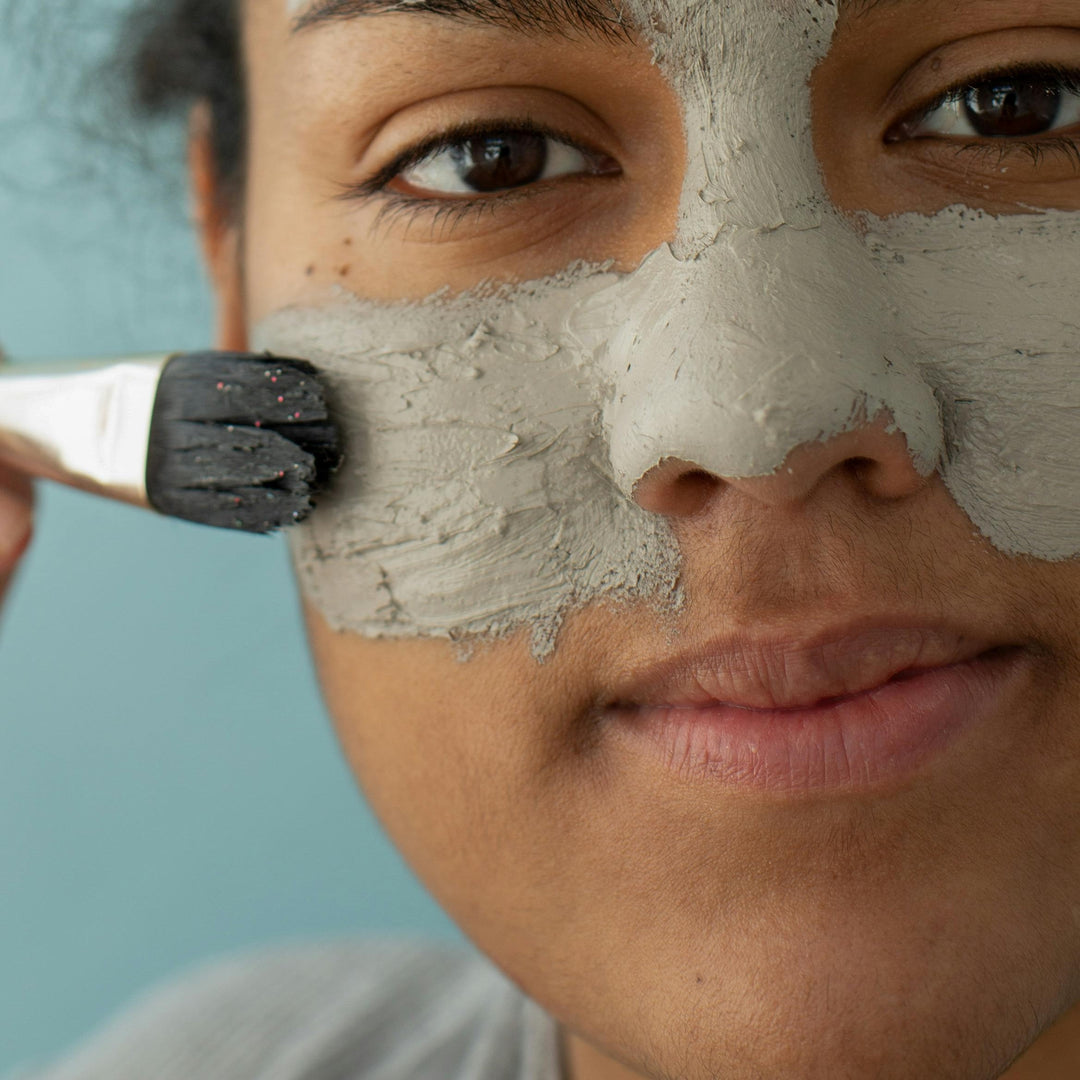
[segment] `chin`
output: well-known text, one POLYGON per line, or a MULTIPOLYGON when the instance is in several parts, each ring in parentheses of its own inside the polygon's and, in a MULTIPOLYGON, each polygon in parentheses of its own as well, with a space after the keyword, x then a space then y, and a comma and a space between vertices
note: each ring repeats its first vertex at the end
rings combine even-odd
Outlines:
POLYGON ((898 879, 890 895, 837 880, 832 887, 780 892, 781 866, 773 902, 723 904, 719 890, 713 892, 714 921, 710 924, 675 898, 666 908, 659 901, 613 914, 616 929, 582 912, 581 925, 564 930, 561 941, 548 936, 539 965, 536 951, 520 947, 520 928, 473 936, 511 978, 569 1030, 648 1080, 996 1080, 1080 998, 1074 942, 1061 922, 1066 917, 1048 895, 1042 916, 1035 914, 1036 898, 1010 897, 1002 882, 970 886, 958 873, 954 889, 908 887, 898 879))
POLYGON ((972 972, 939 971, 928 981, 917 971, 881 973, 873 964, 839 960, 813 974, 766 961, 754 972, 708 974, 703 984, 695 982, 701 973, 692 967, 664 993, 656 986, 646 998, 653 1006, 625 1011, 625 1002, 589 1042, 650 1080, 941 1080, 998 1080, 1044 1030, 1031 1003, 1039 1001, 1038 1013, 1056 1018, 1054 1003, 1039 1000, 1039 987, 1003 983, 990 987, 972 972), (686 983, 700 991, 687 1002, 686 983))

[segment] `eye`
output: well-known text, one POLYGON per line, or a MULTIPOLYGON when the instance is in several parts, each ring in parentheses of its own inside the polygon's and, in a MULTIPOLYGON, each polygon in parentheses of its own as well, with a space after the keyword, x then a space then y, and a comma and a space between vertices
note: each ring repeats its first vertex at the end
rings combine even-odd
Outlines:
POLYGON ((482 132, 446 140, 423 151, 409 163, 399 164, 393 177, 386 186, 394 190, 431 196, 473 196, 515 189, 546 180, 575 175, 608 175, 618 171, 618 166, 605 155, 587 151, 561 139, 537 130, 508 130, 482 132))
POLYGON ((994 139, 1021 139, 1050 134, 1080 124, 1080 74, 1068 71, 1029 69, 1024 71, 994 74, 960 87, 952 88, 929 105, 896 124, 886 135, 887 143, 923 138, 994 139))

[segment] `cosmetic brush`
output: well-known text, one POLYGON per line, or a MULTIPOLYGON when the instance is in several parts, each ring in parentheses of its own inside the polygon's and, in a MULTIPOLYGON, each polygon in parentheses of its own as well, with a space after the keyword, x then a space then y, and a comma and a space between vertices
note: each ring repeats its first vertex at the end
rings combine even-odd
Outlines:
POLYGON ((0 365, 0 462, 19 471, 196 523, 265 534, 305 518, 313 508, 313 500, 340 462, 339 441, 315 367, 302 360, 244 353, 200 352, 75 363, 0 365))

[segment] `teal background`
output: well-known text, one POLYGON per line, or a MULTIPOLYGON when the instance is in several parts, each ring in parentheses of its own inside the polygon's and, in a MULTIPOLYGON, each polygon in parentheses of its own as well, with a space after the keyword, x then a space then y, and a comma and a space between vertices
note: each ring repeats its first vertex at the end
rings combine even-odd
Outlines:
MULTIPOLYGON (((52 486, 40 487, 37 538, 3 614, 0 641, 0 1073, 67 1051, 143 988, 205 958, 265 943, 348 934, 411 934, 454 939, 460 935, 406 869, 358 795, 329 727, 308 657, 284 541, 224 533, 178 522, 52 486)), ((122 5, 99 0, 0 3, 0 340, 18 360, 206 347, 211 341, 211 312, 176 179, 180 132, 160 131, 158 165, 142 161, 119 122, 102 125, 83 80, 110 40, 110 14, 122 5)))

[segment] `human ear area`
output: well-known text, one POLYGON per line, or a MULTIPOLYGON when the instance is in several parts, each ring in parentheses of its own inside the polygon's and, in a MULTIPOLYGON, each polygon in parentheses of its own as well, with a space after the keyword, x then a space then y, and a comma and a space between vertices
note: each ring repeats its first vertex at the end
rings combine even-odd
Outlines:
POLYGON ((188 173, 192 223, 199 239, 204 264, 213 290, 216 309, 216 343, 220 349, 243 352, 247 350, 248 331, 244 297, 241 241, 240 208, 231 203, 223 189, 214 149, 213 116, 208 102, 199 102, 190 110, 188 131, 188 173))

